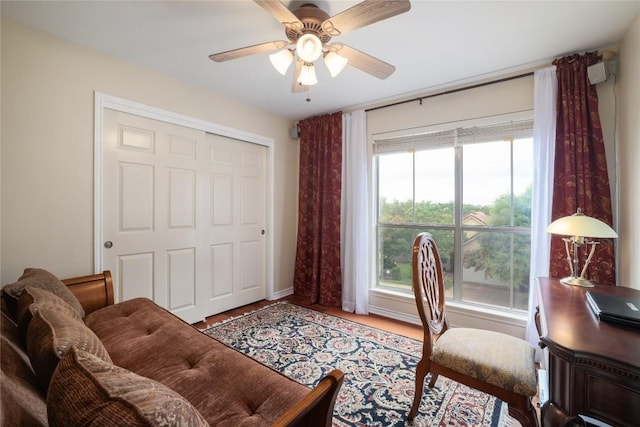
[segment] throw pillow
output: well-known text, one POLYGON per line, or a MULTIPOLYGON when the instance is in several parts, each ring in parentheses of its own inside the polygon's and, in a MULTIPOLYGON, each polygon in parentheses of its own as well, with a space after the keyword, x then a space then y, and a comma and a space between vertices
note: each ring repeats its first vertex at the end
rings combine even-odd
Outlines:
POLYGON ((81 322, 82 319, 76 310, 58 296, 44 289, 27 286, 22 293, 18 301, 17 310, 17 323, 19 336, 25 344, 27 329, 29 324, 35 312, 41 307, 45 306, 55 308, 60 311, 65 313, 81 322))
POLYGON ((68 351, 71 346, 75 346, 80 349, 89 352, 106 361, 112 362, 100 339, 81 321, 52 307, 42 306, 35 312, 27 330, 27 339, 26 346, 30 361, 43 390, 46 393, 52 375, 59 361, 68 351))
POLYGON ((5 301, 8 314, 14 322, 17 321, 17 303, 23 291, 26 286, 31 286, 47 290, 60 297, 75 309, 82 319, 85 315, 83 307, 75 296, 68 288, 65 284, 54 275, 46 270, 34 268, 26 268, 22 276, 15 283, 6 285, 2 288, 3 301, 5 301))
POLYGON ((91 354, 72 347, 68 353, 62 358, 53 376, 47 397, 48 420, 51 427, 63 426, 68 427, 94 425, 159 426, 208 426, 207 420, 181 395, 158 382, 141 376, 107 362, 91 354))

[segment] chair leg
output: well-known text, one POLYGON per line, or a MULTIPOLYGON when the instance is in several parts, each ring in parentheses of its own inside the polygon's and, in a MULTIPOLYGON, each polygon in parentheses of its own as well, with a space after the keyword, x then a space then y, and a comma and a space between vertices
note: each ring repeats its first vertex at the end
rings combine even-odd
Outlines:
POLYGON ((531 403, 528 398, 526 408, 523 408, 509 405, 509 415, 517 420, 524 427, 539 427, 537 415, 535 409, 531 403))
POLYGON ((413 403, 408 415, 408 419, 409 421, 413 420, 418 411, 422 396, 423 392, 425 378, 429 371, 429 360, 421 359, 416 368, 415 386, 415 390, 413 403))
POLYGON ((438 377, 438 374, 433 374, 433 372, 429 383, 429 388, 433 388, 434 387, 438 377))

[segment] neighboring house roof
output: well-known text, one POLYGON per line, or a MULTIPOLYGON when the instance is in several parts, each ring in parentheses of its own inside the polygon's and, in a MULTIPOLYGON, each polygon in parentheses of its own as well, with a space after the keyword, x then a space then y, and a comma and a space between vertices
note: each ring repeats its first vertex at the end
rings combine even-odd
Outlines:
POLYGON ((478 211, 474 211, 469 213, 463 218, 462 223, 466 225, 487 225, 487 221, 489 216, 483 212, 478 211))
MULTIPOLYGON (((463 217, 462 223, 465 225, 487 225, 487 223, 489 216, 483 212, 478 211, 474 211, 469 213, 463 217)), ((463 246, 468 247, 470 243, 474 241, 477 236, 477 232, 473 231, 468 231, 464 233, 467 238, 463 241, 463 246)))

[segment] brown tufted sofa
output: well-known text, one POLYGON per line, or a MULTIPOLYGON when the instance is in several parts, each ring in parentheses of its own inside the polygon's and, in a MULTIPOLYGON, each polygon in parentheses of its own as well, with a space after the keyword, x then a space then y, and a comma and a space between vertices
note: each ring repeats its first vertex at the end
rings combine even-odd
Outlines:
POLYGON ((343 378, 339 370, 332 371, 312 390, 207 336, 146 298, 138 298, 114 304, 110 272, 60 281, 45 270, 27 269, 17 283, 3 287, 2 308, 0 420, 2 426, 31 425, 72 426, 76 425, 183 426, 331 426, 334 403, 343 378))

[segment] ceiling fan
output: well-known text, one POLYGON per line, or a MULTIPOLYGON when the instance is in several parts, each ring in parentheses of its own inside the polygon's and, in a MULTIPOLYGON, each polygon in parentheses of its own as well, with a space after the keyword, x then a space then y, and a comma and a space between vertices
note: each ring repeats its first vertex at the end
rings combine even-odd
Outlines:
POLYGON ((270 55, 270 60, 277 71, 284 75, 295 58, 295 68, 291 92, 307 91, 308 87, 317 83, 314 66, 314 62, 322 56, 333 78, 340 73, 347 63, 380 79, 385 79, 395 71, 395 67, 379 59, 339 42, 329 44, 331 38, 394 16, 408 11, 411 6, 409 0, 384 1, 380 0, 365 0, 346 10, 331 17, 314 4, 306 3, 292 12, 279 0, 253 0, 283 24, 287 40, 277 40, 209 55, 210 60, 222 62, 261 53, 278 51, 270 55))

